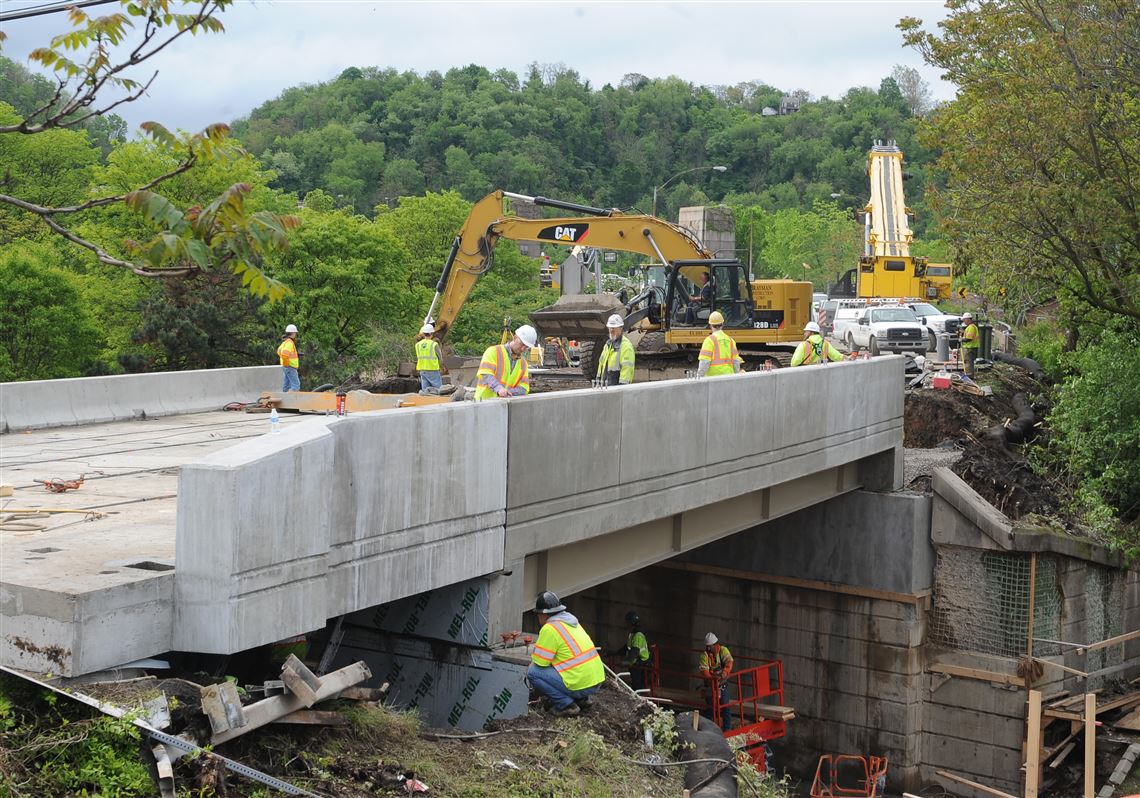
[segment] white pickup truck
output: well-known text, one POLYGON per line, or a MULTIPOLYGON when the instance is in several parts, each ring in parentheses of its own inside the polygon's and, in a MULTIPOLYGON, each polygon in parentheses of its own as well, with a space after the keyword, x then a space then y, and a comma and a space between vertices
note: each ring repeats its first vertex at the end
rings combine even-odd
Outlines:
POLYGON ((912 309, 900 306, 869 307, 861 311, 852 322, 843 329, 845 342, 853 353, 864 347, 874 356, 882 352, 911 352, 919 354, 927 352, 928 334, 912 309))

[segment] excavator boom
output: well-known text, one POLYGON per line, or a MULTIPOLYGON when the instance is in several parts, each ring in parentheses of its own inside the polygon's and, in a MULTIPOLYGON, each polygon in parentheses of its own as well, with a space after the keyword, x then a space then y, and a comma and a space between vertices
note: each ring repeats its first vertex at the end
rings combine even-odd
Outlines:
MULTIPOLYGON (((518 241, 531 241, 570 246, 580 245, 638 253, 670 263, 677 260, 710 259, 712 255, 690 231, 652 216, 642 215, 626 215, 616 209, 601 209, 539 197, 533 197, 496 190, 476 203, 454 241, 425 321, 434 323, 440 341, 447 334, 479 278, 490 269, 495 244, 502 238, 518 241), (586 216, 540 219, 527 219, 504 212, 504 200, 508 198, 532 202, 539 205, 578 212, 586 216)), ((691 267, 695 275, 699 267, 691 267)))

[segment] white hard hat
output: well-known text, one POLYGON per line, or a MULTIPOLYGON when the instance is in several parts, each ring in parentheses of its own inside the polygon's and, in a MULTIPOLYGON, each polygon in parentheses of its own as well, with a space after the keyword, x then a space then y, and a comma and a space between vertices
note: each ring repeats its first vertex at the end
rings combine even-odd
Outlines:
POLYGON ((288 324, 285 329, 285 333, 298 333, 298 328, 293 324, 288 324))
POLYGON ((420 332, 421 334, 428 335, 433 334, 435 330, 434 326, 430 323, 426 323, 421 327, 420 332))
POLYGON ((964 313, 963 312, 962 318, 965 319, 972 319, 972 314, 968 311, 964 313))
POLYGON ((710 646, 714 645, 718 643, 718 639, 715 634, 710 632, 705 635, 704 642, 706 646, 710 646))
POLYGON ((814 321, 809 321, 804 328, 804 332, 820 333, 821 329, 818 324, 814 321))
POLYGON ((615 313, 609 317, 606 324, 607 328, 620 328, 624 327, 624 322, 621 316, 615 313))
POLYGON ((534 327, 529 325, 523 325, 515 330, 515 335, 528 347, 534 347, 537 343, 537 333, 534 327))

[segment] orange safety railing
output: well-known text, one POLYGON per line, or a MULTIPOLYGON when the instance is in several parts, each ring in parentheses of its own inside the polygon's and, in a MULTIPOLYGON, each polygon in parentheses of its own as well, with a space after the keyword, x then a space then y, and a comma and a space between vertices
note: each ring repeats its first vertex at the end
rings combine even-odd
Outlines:
POLYGON ((726 738, 741 736, 746 737, 742 749, 762 773, 766 768, 766 742, 786 735, 787 714, 775 709, 784 706, 784 691, 782 661, 734 656, 734 672, 722 680, 711 679, 694 670, 703 649, 678 650, 664 649, 667 662, 692 662, 694 669, 686 670, 661 666, 661 650, 651 645, 653 669, 646 683, 651 688, 650 696, 669 699, 669 706, 680 709, 687 708, 700 711, 724 729, 727 719, 731 718, 731 728, 725 729, 726 738), (725 686, 725 700, 721 700, 721 685, 725 686))
POLYGON ((811 789, 811 798, 878 798, 884 794, 888 762, 887 757, 825 754, 820 757, 811 789))

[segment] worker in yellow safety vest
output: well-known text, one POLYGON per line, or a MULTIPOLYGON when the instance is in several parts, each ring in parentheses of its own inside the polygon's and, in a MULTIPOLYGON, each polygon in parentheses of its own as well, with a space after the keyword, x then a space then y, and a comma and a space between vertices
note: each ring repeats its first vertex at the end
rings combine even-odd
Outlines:
POLYGON ((511 341, 505 344, 492 346, 486 349, 483 354, 477 376, 476 402, 498 397, 526 396, 530 390, 528 365, 526 359, 526 352, 537 344, 537 333, 533 326, 523 325, 517 329, 511 341))
POLYGON ((712 311, 708 321, 711 332, 704 340, 699 354, 698 377, 729 375, 740 372, 743 361, 739 354, 736 342, 722 330, 724 319, 720 311, 712 311))
POLYGON ((414 347, 416 358, 416 368, 419 373, 421 382, 420 394, 437 393, 442 386, 441 369, 441 355, 439 343, 432 337, 435 331, 431 323, 427 322, 421 328, 414 347))
POLYGON ((713 703, 712 698, 714 694, 718 695, 722 718, 723 730, 731 729, 731 708, 726 706, 728 701, 727 680, 731 674, 733 666, 733 659, 728 647, 720 644, 716 635, 710 632, 705 635, 705 648, 699 659, 698 668, 700 675, 708 680, 706 686, 701 688, 701 692, 706 696, 711 714, 713 703))
POLYGON ((799 344, 793 355, 790 365, 794 366, 831 362, 838 362, 845 359, 844 355, 823 338, 820 327, 815 321, 809 321, 804 328, 804 341, 799 344))
POLYGON ((288 324, 285 330, 285 336, 276 351, 283 370, 283 392, 300 391, 299 366, 299 354, 296 344, 298 329, 295 324, 288 324))
POLYGON ((553 714, 560 716, 578 715, 583 707, 589 707, 591 696, 597 692, 605 677, 602 661, 594 643, 574 615, 569 613, 555 593, 547 591, 537 597, 535 608, 541 627, 532 655, 527 674, 529 685, 551 702, 553 714))
POLYGON ((635 360, 634 346, 624 334, 624 321, 619 314, 613 314, 608 318, 607 325, 609 337, 603 347, 599 360, 596 378, 601 385, 631 384, 633 380, 635 360))
POLYGON ((962 322, 966 325, 961 334, 961 342, 960 347, 962 351, 966 375, 972 378, 974 374, 974 367, 980 345, 980 332, 978 327, 973 321, 971 312, 967 312, 962 315, 962 322))

